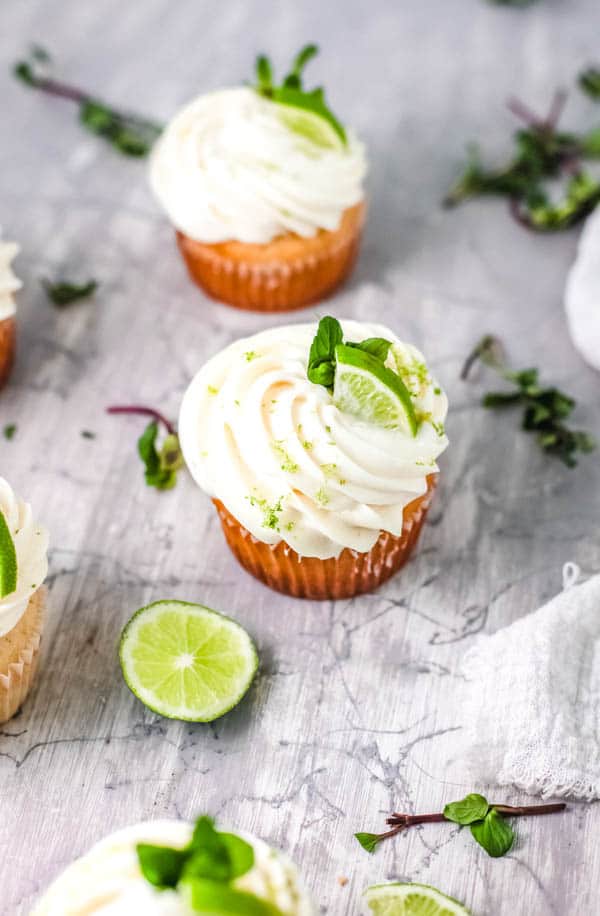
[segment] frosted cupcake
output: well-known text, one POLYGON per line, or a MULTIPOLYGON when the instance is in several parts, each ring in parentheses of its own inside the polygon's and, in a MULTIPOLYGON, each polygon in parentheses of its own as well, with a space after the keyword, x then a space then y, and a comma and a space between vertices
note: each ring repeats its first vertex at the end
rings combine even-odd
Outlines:
POLYGON ((302 50, 281 85, 274 85, 269 60, 260 57, 257 64, 258 84, 221 90, 197 98, 176 114, 157 143, 152 156, 150 174, 152 189, 176 228, 178 244, 192 279, 212 297, 241 308, 268 311, 291 310, 327 296, 346 278, 356 258, 365 215, 363 180, 366 171, 365 150, 353 133, 338 121, 326 104, 322 89, 306 92, 302 86, 302 69, 318 49, 313 45, 302 50))
POLYGON ((23 704, 30 689, 37 669, 45 607, 45 594, 42 585, 47 574, 47 557, 48 535, 35 519, 30 506, 15 495, 6 480, 0 477, 0 724, 10 719, 23 704))
POLYGON ((103 840, 72 865, 55 881, 34 910, 32 916, 142 916, 193 916, 198 913, 227 916, 242 914, 246 916, 314 916, 315 911, 307 894, 301 885, 296 868, 286 857, 255 837, 217 832, 209 818, 200 818, 194 827, 184 822, 162 820, 145 823, 122 830, 103 840))
POLYGON ((275 328, 235 342, 210 360, 196 375, 184 396, 178 425, 183 455, 197 484, 213 498, 228 544, 243 567, 274 589, 299 597, 340 599, 377 588, 404 564, 418 538, 438 478, 437 458, 447 445, 444 427, 448 399, 429 371, 420 352, 383 326, 325 318, 318 323, 275 328))
POLYGON ((12 367, 14 359, 16 336, 16 327, 14 294, 22 285, 11 269, 11 263, 19 250, 18 246, 13 243, 4 242, 0 240, 0 388, 6 383, 12 367))

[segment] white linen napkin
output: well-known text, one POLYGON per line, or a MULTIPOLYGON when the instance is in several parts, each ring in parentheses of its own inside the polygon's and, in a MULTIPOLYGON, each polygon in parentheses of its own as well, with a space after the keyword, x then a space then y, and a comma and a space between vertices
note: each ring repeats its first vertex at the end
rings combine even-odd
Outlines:
POLYGON ((574 564, 566 564, 563 572, 564 590, 540 609, 492 635, 481 637, 463 659, 462 671, 468 682, 464 693, 465 755, 473 777, 479 782, 513 786, 543 797, 560 796, 589 800, 600 798, 600 574, 579 585, 575 584, 580 570, 574 564))

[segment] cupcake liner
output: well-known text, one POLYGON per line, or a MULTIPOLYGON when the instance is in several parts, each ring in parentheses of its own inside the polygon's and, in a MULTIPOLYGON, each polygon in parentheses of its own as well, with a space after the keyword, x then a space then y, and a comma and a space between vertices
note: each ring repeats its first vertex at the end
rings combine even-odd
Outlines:
POLYGON ((338 557, 324 560, 301 556, 283 541, 271 546, 258 540, 236 520, 219 500, 213 500, 219 514, 227 543, 241 565, 254 576, 273 589, 295 597, 315 599, 336 599, 347 598, 376 589, 398 571, 408 559, 417 541, 437 484, 437 475, 429 475, 427 479, 428 487, 426 493, 409 504, 404 510, 403 530, 399 537, 383 531, 370 551, 363 553, 344 548, 338 557))
POLYGON ((241 309, 270 312, 287 311, 302 307, 325 297, 341 284, 352 269, 358 253, 366 209, 364 202, 344 211, 339 229, 333 232, 322 230, 310 239, 289 234, 264 245, 247 244, 233 241, 216 244, 202 244, 177 231, 177 241, 191 278, 211 297, 241 309))
POLYGON ((16 345, 16 321, 14 316, 10 316, 0 321, 0 388, 3 387, 7 380, 13 365, 16 345))
POLYGON ((39 588, 31 598, 24 614, 14 628, 0 639, 0 724, 9 720, 22 706, 32 686, 38 665, 42 632, 45 614, 45 588, 39 588))

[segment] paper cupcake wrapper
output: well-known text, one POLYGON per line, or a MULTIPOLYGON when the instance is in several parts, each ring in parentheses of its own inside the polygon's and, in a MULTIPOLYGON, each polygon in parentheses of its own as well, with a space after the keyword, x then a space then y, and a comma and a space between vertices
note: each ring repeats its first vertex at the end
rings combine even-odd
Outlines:
POLYGON ((13 364, 16 345, 16 321, 13 315, 0 321, 0 388, 3 387, 8 379, 13 364))
POLYGON ((333 232, 321 230, 314 238, 301 238, 290 234, 265 245, 254 245, 232 242, 211 245, 198 242, 177 231, 177 241, 191 278, 211 297, 241 309, 270 312, 288 311, 308 305, 329 295, 341 284, 350 272, 358 254, 365 213, 365 203, 345 210, 339 229, 333 232))
POLYGON ((18 711, 25 701, 33 683, 38 665, 45 612, 45 590, 41 587, 32 597, 23 616, 18 623, 10 632, 0 639, 0 724, 9 720, 18 711))
POLYGON ((427 492, 405 507, 402 533, 398 537, 383 531, 370 551, 361 553, 345 548, 338 557, 324 560, 301 556, 282 541, 273 546, 259 541, 231 515, 220 501, 214 500, 228 545, 242 566, 249 572, 271 588, 291 596, 321 600, 347 598, 376 589, 398 571, 408 559, 419 537, 437 482, 437 475, 429 475, 427 492))

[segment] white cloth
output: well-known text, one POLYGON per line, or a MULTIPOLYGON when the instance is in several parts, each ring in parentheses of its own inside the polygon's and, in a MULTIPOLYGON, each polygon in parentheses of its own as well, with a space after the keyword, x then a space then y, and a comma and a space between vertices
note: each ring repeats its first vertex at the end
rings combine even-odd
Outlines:
POLYGON ((579 571, 574 564, 566 564, 563 574, 565 590, 539 609, 493 635, 481 637, 464 658, 462 668, 467 681, 463 711, 466 743, 463 753, 474 779, 485 784, 511 785, 542 797, 562 796, 588 800, 600 798, 600 574, 581 584, 575 584, 579 571))
POLYGON ((595 369, 600 370, 600 207, 597 207, 586 223, 581 236, 576 260, 569 273, 565 293, 565 305, 568 328, 574 345, 587 363, 595 369))

